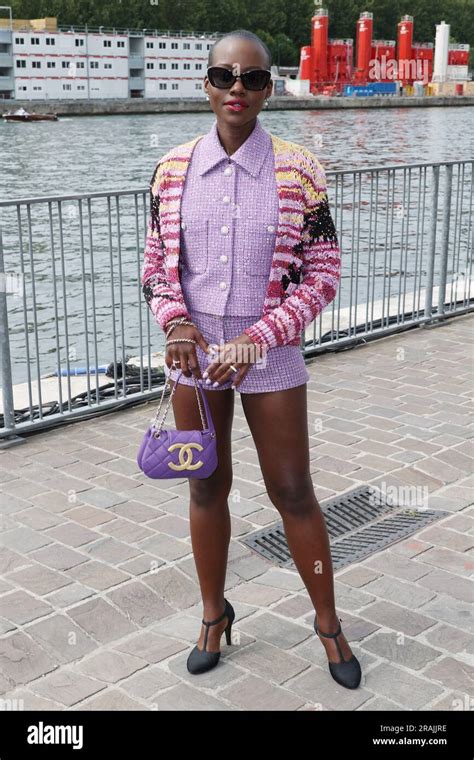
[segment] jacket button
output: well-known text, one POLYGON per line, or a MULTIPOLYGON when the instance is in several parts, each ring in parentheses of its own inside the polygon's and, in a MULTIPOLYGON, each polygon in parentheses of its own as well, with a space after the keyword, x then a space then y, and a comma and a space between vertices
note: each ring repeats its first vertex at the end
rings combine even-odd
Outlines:
POLYGON ((275 229, 274 225, 271 225, 271 224, 267 226, 267 230, 270 232, 273 232, 275 229))
POLYGON ((224 254, 220 256, 220 260, 225 263, 228 261, 228 256, 224 254))
POLYGON ((226 195, 224 195, 222 200, 224 204, 229 204, 231 200, 230 196, 226 195))
POLYGON ((229 231, 229 227, 227 225, 223 225, 220 230, 222 234, 227 235, 229 231))
POLYGON ((225 168, 223 173, 228 176, 232 174, 232 167, 229 166, 225 168))
POLYGON ((187 227, 187 224, 184 222, 181 223, 181 227, 184 231, 187 227))
POLYGON ((219 286, 222 290, 226 289, 227 285, 227 283, 225 282, 220 282, 219 286))

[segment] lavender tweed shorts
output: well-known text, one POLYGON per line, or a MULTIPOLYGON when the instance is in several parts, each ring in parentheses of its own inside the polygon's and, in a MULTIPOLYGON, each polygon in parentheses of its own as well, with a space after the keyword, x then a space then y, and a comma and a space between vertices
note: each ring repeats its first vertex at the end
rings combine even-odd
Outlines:
MULTIPOLYGON (((253 393, 284 390, 306 383, 310 378, 300 346, 279 346, 269 349, 263 359, 253 363, 242 381, 236 386, 236 390, 242 393, 253 393)), ((190 311, 191 319, 202 333, 208 344, 222 344, 241 334, 243 329, 257 321, 261 315, 247 316, 220 316, 198 311, 190 311)), ((200 346, 196 345, 196 353, 202 373, 212 361, 212 356, 205 353, 200 346)), ((213 389, 212 384, 207 385, 204 380, 203 387, 207 390, 222 390, 230 388, 233 382, 232 378, 213 389)), ((180 369, 169 368, 164 364, 165 375, 175 381, 180 369)), ((188 385, 194 385, 193 378, 182 375, 179 382, 188 385)))

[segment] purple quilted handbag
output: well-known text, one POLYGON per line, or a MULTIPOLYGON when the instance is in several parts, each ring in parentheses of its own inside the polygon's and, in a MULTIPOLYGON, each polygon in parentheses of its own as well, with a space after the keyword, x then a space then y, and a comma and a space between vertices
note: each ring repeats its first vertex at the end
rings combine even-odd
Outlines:
POLYGON ((216 468, 218 463, 216 441, 216 434, 207 399, 201 388, 202 380, 193 377, 203 430, 162 430, 172 398, 182 373, 180 370, 173 388, 161 423, 157 425, 169 377, 163 387, 163 391, 155 418, 145 434, 139 449, 137 457, 137 464, 146 476, 155 479, 192 477, 201 479, 210 476, 216 468), (204 401, 208 426, 205 425, 199 391, 204 401))

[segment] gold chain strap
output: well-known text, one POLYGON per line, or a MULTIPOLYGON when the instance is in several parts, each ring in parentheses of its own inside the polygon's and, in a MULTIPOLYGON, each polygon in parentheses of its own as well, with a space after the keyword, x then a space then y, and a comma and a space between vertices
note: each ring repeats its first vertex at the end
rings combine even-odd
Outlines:
MULTIPOLYGON (((151 426, 155 428, 154 437, 158 438, 161 433, 172 399, 174 393, 176 389, 177 383, 175 382, 168 400, 164 415, 158 428, 155 426, 158 419, 163 402, 166 388, 170 379, 169 374, 164 385, 157 412, 154 418, 151 422, 151 426)), ((200 395, 197 381, 194 375, 192 375, 199 409, 202 426, 204 430, 206 426, 205 423, 200 395)))

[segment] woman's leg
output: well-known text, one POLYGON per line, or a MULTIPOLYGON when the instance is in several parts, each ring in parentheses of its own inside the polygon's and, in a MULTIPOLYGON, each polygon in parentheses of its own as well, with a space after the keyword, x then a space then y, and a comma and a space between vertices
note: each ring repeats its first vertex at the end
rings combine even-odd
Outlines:
MULTIPOLYGON (((234 407, 234 391, 230 389, 209 391, 203 389, 209 404, 216 432, 218 465, 213 474, 205 479, 189 478, 190 498, 190 526, 193 551, 203 602, 203 618, 208 621, 218 618, 224 610, 224 592, 229 543, 231 534, 231 523, 227 498, 231 489, 232 477, 231 435, 234 407)), ((203 429, 197 403, 195 388, 179 382, 172 400, 176 429, 203 429)), ((220 623, 209 627, 207 651, 220 651, 220 639, 228 621, 226 616, 220 623)), ((203 650, 205 627, 201 624, 201 632, 197 647, 203 650)), ((174 381, 170 379, 169 383, 172 389, 174 381)))
MULTIPOLYGON (((317 613, 317 623, 323 632, 331 633, 337 630, 339 620, 335 609, 333 572, 329 540, 325 519, 315 495, 309 467, 309 439, 307 417, 307 392, 306 383, 283 391, 241 394, 243 408, 257 449, 261 468, 269 498, 281 514, 289 549, 317 613)), ((330 661, 340 662, 335 640, 321 637, 330 661)), ((351 648, 342 633, 338 638, 345 660, 351 657, 351 648)))

